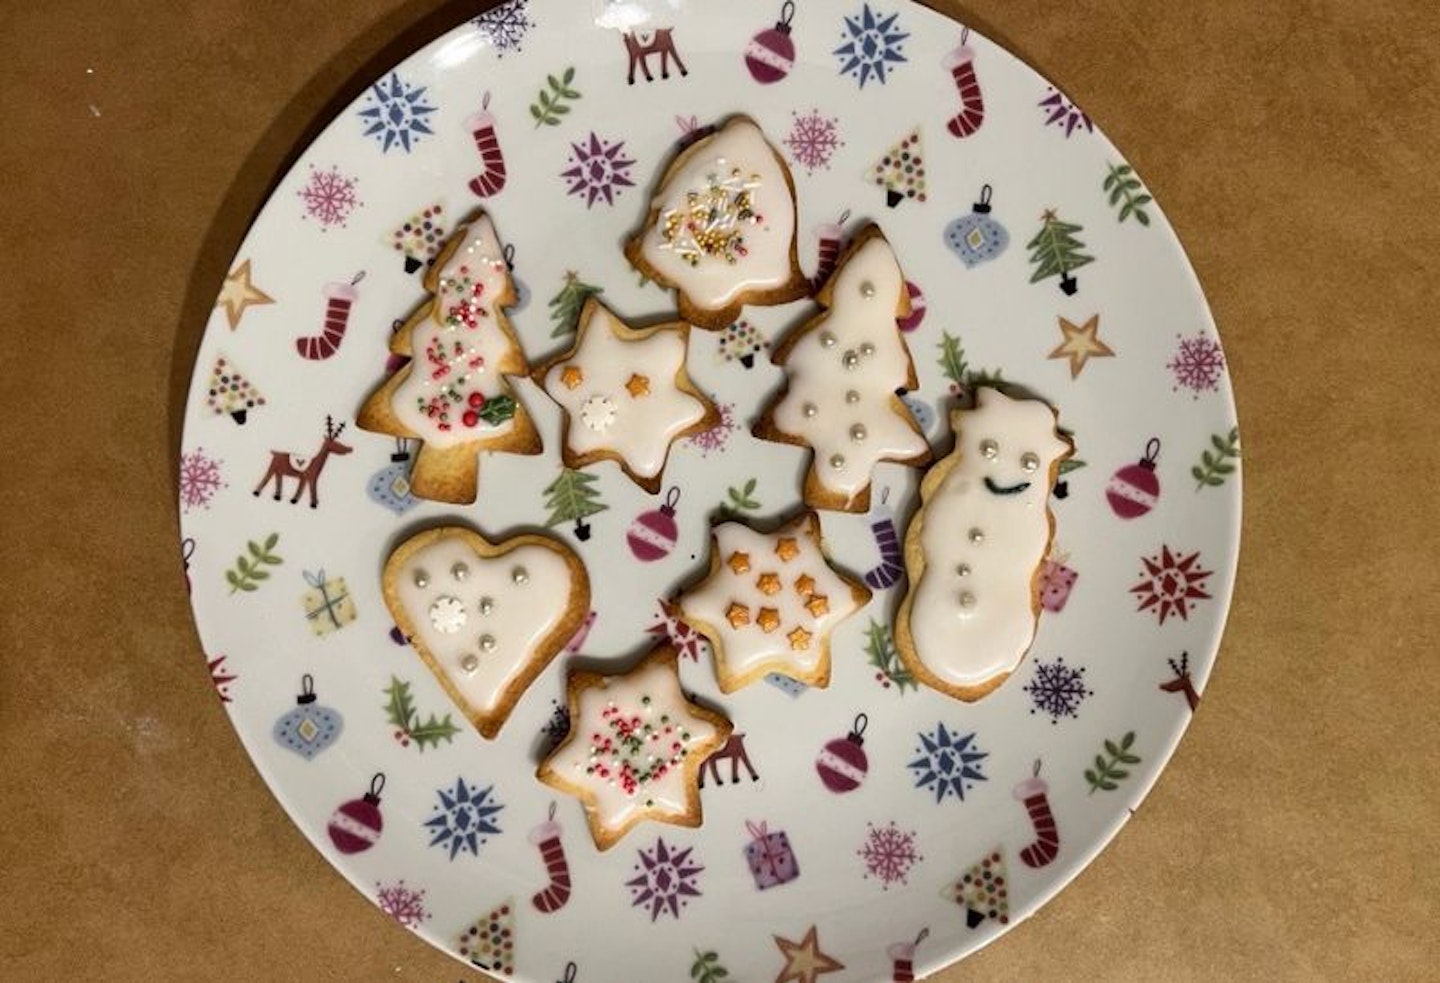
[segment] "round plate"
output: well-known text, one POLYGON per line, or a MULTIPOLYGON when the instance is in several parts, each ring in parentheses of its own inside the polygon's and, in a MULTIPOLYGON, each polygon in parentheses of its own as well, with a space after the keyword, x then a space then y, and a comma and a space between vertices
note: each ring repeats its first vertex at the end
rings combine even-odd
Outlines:
POLYGON ((934 971, 991 941, 1058 892, 1124 824, 1173 752, 1212 667, 1234 578, 1240 511, 1239 442, 1224 358, 1202 295, 1176 237, 1139 177, 1068 97, 997 46, 930 10, 898 0, 703 3, 512 0, 441 37, 379 79, 310 146, 273 194, 231 265, 202 345, 187 406, 181 484, 185 560, 207 662, 241 740, 295 823, 345 876, 396 920, 443 949, 525 980, 897 980, 934 971), (659 602, 705 570, 710 523, 725 513, 763 520, 795 512, 805 456, 800 448, 754 440, 748 428, 781 377, 766 351, 814 305, 749 310, 733 332, 692 332, 691 375, 726 411, 721 427, 675 445, 659 496, 646 495, 609 462, 594 467, 588 516, 546 492, 560 475, 558 408, 527 380, 519 384, 547 445, 543 456, 486 455, 477 505, 453 509, 411 498, 405 481, 414 449, 349 423, 385 370, 392 327, 425 299, 424 265, 456 222, 483 205, 510 246, 522 298, 512 317, 533 364, 566 345, 567 309, 585 284, 631 320, 672 313, 675 298, 638 277, 619 251, 678 140, 736 111, 753 115, 790 163, 798 193, 802 266, 812 273, 841 223, 879 222, 897 252, 920 311, 903 325, 921 385, 907 400, 940 453, 948 450, 947 406, 988 380, 1017 384, 1054 404, 1078 451, 1051 504, 1057 522, 1037 639, 1020 669, 993 695, 968 706, 914 685, 896 658, 888 627, 901 592, 884 536, 914 511, 919 471, 882 465, 870 514, 822 514, 834 561, 878 585, 873 602, 834 634, 832 685, 818 691, 764 681, 722 698, 704 645, 683 644, 683 684, 733 717, 749 760, 727 759, 705 793, 701 828, 643 824, 603 855, 592 845, 579 805, 536 781, 534 764, 562 728, 564 656, 530 687, 496 741, 475 734, 410 647, 396 641, 378 582, 383 559, 411 531, 442 520, 464 522, 493 537, 542 526, 573 545, 589 568, 595 616, 583 653, 623 662, 672 629, 659 602), (279 454, 315 475, 312 496, 253 494, 279 454), (534 832, 553 813, 564 858, 547 865, 534 832), (533 898, 568 875, 571 890, 558 911, 543 912, 533 898), (905 140, 916 173, 882 163, 905 140), (341 426, 342 452, 319 455, 328 429, 341 426), (496 138, 506 177, 479 147, 496 138), (816 762, 849 761, 846 782, 816 762))

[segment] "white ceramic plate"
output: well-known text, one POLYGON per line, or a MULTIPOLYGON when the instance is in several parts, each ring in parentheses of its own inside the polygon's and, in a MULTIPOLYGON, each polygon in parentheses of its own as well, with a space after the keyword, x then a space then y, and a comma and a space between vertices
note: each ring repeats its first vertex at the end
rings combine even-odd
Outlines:
MULTIPOLYGON (((514 0, 441 37, 388 73, 325 130, 280 184, 239 250, 202 344, 187 410, 181 473, 184 553, 206 657, 240 738, 295 823, 356 887, 433 944, 529 981, 700 980, 904 980, 965 956, 1025 918, 1076 874, 1127 820, 1173 751, 1213 664, 1234 576, 1241 502, 1236 424, 1223 355, 1205 303, 1173 230, 1121 156, 1066 97, 1006 52, 972 32, 968 64, 955 64, 963 26, 903 0, 807 2, 797 14, 772 0, 690 5, 514 0), (1033 651, 1001 690, 971 706, 913 686, 894 660, 886 632, 900 590, 887 588, 835 635, 833 684, 806 692, 763 683, 721 699, 703 646, 682 662, 683 683, 733 716, 756 774, 705 789, 702 828, 643 825, 603 856, 591 845, 579 806, 533 779, 563 697, 563 658, 535 683, 495 742, 474 734, 411 649, 394 641, 377 574, 391 546, 420 526, 459 519, 493 536, 550 521, 590 567, 596 618, 583 652, 623 660, 665 630, 657 602, 704 569, 710 522, 722 505, 767 518, 796 509, 803 453, 750 438, 747 427, 781 377, 763 350, 812 306, 746 310, 744 337, 694 333, 690 373, 728 410, 725 427, 675 447, 660 496, 646 496, 609 463, 594 468, 597 511, 577 522, 550 509, 545 490, 559 474, 557 409, 539 390, 520 384, 547 444, 541 457, 487 456, 478 505, 457 510, 408 498, 394 441, 347 427, 338 439, 351 450, 319 463, 318 508, 251 494, 278 451, 313 460, 327 428, 349 420, 383 372, 391 326, 424 298, 425 218, 444 230, 482 204, 507 242, 525 295, 512 316, 533 363, 563 346, 552 318, 569 271, 627 317, 666 315, 674 299, 630 270, 618 245, 642 216, 660 167, 687 129, 740 111, 754 116, 790 161, 799 193, 802 264, 814 271, 826 225, 879 221, 925 306, 906 334, 921 380, 910 402, 939 450, 949 449, 943 406, 989 374, 1017 383, 1055 404, 1085 466, 1065 474, 1046 604, 1033 651), (532 835, 554 810, 574 890, 560 910, 543 914, 530 900, 551 881, 532 835), (916 129, 925 191, 890 205, 873 165, 916 129), (1031 246, 1048 215, 1077 228, 1049 265, 1031 246), (863 781, 840 794, 817 766, 824 754, 847 756, 863 781), (492 126, 508 167, 499 191, 473 131, 492 126), (637 522, 659 533, 663 556, 642 560, 627 535, 637 522), (782 884, 746 859, 750 845, 800 872, 782 884), (469 821, 483 834, 452 852, 434 833, 469 821), (496 923, 499 963, 468 930, 478 921, 496 923), (308 757, 288 747, 276 728, 306 728, 308 757), (955 892, 969 873, 1001 892, 955 892), (331 834, 339 813, 368 846, 331 834), (628 28, 641 48, 629 85, 628 28), (666 37, 676 57, 661 76, 666 37), (863 722, 863 748, 846 737, 863 722)), ((918 471, 882 466, 870 515, 824 514, 824 531, 836 562, 859 574, 883 564, 875 529, 893 508, 901 529, 915 502, 918 471)))

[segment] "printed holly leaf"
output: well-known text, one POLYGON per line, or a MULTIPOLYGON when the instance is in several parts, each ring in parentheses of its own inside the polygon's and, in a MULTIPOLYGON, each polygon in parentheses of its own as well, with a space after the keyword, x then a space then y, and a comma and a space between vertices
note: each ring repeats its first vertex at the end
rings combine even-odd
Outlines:
POLYGON ((409 729, 408 733, 422 753, 426 746, 437 746, 442 739, 448 743, 453 741, 454 736, 460 732, 460 728, 454 724, 451 715, 447 714, 443 720, 438 719, 432 712, 428 720, 409 729))
POLYGON ((411 721, 415 713, 410 684, 392 676, 392 684, 384 691, 389 698, 385 708, 388 722, 392 725, 403 730, 409 730, 411 721))
POLYGON ((1082 460, 1074 458, 1067 458, 1058 464, 1058 475, 1065 475, 1082 468, 1086 466, 1086 462, 1082 460))
POLYGON ((963 349, 958 338, 946 332, 942 332, 942 336, 939 346, 941 351, 939 363, 946 378, 958 386, 964 386, 967 365, 965 361, 963 349))

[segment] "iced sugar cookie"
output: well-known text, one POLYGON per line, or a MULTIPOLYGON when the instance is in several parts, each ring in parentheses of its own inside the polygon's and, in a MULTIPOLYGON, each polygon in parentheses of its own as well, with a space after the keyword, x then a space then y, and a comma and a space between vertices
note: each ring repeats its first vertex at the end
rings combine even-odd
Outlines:
POLYGON ((624 253, 633 265, 657 284, 677 289, 679 311, 684 321, 716 331, 735 321, 744 305, 777 305, 808 295, 809 283, 800 270, 797 257, 795 191, 789 168, 751 117, 742 115, 731 118, 716 132, 689 145, 669 164, 643 223, 627 243, 624 253))
POLYGON ((402 543, 390 556, 383 571, 383 596, 397 624, 448 693, 485 738, 494 737, 529 684, 579 629, 589 609, 590 593, 587 572, 578 557, 560 541, 543 535, 523 535, 495 544, 471 530, 454 526, 427 530, 402 543))
POLYGON ((910 586, 898 612, 895 635, 897 650, 912 673, 928 685, 962 700, 976 701, 998 686, 1016 667, 1033 641, 1040 607, 1040 570, 1052 537, 1054 521, 1047 505, 1061 462, 1074 451, 1069 441, 1058 432, 1056 411, 1040 400, 1011 398, 992 388, 979 388, 977 408, 951 412, 956 449, 927 472, 921 484, 921 505, 907 529, 904 553, 910 586))
POLYGON ((606 458, 614 459, 635 482, 653 494, 660 490, 662 473, 672 441, 713 428, 721 420, 714 404, 693 385, 686 369, 690 325, 677 321, 642 329, 629 327, 592 296, 581 310, 575 346, 536 370, 534 380, 564 409, 566 437, 562 451, 566 468, 578 469, 606 458))
POLYGON ((683 619, 711 642, 718 681, 723 692, 731 693, 772 672, 818 687, 828 686, 830 674, 829 637, 837 625, 867 603, 872 595, 864 585, 834 570, 823 551, 818 517, 809 511, 772 533, 762 533, 738 522, 721 523, 713 529, 709 575, 680 596, 678 602, 683 619))
POLYGON ((568 678, 569 733, 566 739, 538 768, 540 781, 581 799, 595 844, 603 851, 614 845, 636 824, 647 819, 682 826, 700 826, 702 815, 698 786, 700 765, 727 741, 733 727, 723 715, 689 702, 679 684, 677 651, 668 644, 660 644, 629 672, 613 675, 573 671, 568 678))
POLYGON ((895 321, 911 311, 906 282, 890 246, 877 226, 870 225, 859 233, 816 298, 827 310, 790 333, 776 348, 771 360, 785 369, 786 386, 756 422, 752 432, 764 439, 810 447, 813 453, 804 486, 804 500, 810 507, 846 511, 868 510, 873 470, 878 461, 890 460, 916 467, 930 462, 930 445, 896 392, 917 388, 917 378, 910 354, 895 321))
POLYGON ((535 455, 542 450, 540 437, 507 377, 529 374, 529 366, 503 308, 516 304, 517 296, 501 244, 488 217, 481 214, 459 229, 426 276, 425 286, 434 296, 392 336, 391 352, 411 359, 370 396, 356 418, 362 429, 423 440, 410 480, 412 493, 418 497, 457 504, 474 502, 478 477, 477 454, 483 450, 535 455))

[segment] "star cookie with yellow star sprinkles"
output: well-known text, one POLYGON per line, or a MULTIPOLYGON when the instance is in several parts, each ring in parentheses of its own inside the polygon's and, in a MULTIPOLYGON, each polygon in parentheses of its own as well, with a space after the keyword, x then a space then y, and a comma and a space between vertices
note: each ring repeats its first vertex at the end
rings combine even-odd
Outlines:
POLYGON ((600 850, 607 850, 644 819, 696 828, 702 820, 699 786, 701 765, 730 739, 732 724, 722 715, 691 702, 680 687, 677 649, 661 642, 631 670, 616 675, 572 670, 568 680, 569 735, 541 764, 536 774, 542 783, 581 799, 593 839, 600 850))
POLYGON ((721 523, 713 529, 709 574, 681 595, 678 602, 683 619, 711 642, 720 690, 729 694, 773 672, 819 688, 828 685, 830 674, 829 638, 838 624, 867 604, 872 594, 862 583, 836 571, 824 553, 818 517, 808 510, 773 533, 763 533, 738 522, 721 523))
POLYGON ((614 460, 634 482, 652 494, 659 492, 670 447, 676 439, 709 431, 721 421, 715 404, 692 384, 686 366, 690 326, 681 321, 633 329, 592 296, 581 310, 574 347, 536 369, 534 379, 563 409, 565 437, 562 451, 565 467, 576 470, 606 459, 614 460))

